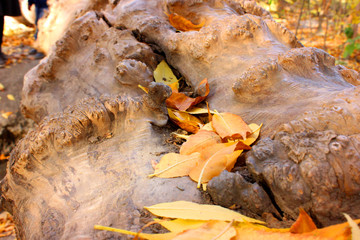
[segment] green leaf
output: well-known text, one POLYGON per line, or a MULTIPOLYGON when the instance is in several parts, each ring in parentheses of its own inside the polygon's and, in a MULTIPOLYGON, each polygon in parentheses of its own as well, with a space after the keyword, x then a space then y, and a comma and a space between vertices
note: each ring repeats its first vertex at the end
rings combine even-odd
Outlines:
POLYGON ((353 44, 349 44, 345 47, 345 51, 344 52, 343 57, 346 58, 352 54, 356 48, 354 42, 353 44))

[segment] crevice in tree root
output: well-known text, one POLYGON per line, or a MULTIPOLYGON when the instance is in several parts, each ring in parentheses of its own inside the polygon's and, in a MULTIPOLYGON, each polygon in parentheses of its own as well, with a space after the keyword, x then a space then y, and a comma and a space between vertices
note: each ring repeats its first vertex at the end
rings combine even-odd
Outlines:
MULTIPOLYGON (((260 181, 262 182, 258 182, 258 183, 264 190, 269 197, 269 198, 273 205, 281 216, 282 217, 284 217, 284 213, 281 209, 276 202, 275 198, 270 188, 265 181, 260 181)), ((277 218, 277 219, 281 220, 283 219, 279 219, 279 217, 275 215, 273 216, 277 218)))
POLYGON ((98 19, 99 21, 100 19, 104 20, 104 21, 108 26, 109 28, 113 27, 109 20, 108 20, 104 14, 98 11, 95 11, 96 16, 98 19))

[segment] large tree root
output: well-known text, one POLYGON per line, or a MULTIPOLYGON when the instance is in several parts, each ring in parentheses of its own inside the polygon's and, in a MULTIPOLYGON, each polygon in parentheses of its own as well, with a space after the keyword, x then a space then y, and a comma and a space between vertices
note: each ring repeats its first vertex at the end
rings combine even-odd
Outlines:
POLYGON ((2 188, 3 205, 13 212, 21 237, 29 239, 54 238, 106 238, 91 230, 94 223, 122 227, 137 226, 140 211, 144 204, 183 199, 201 201, 200 194, 187 178, 159 180, 145 178, 151 169, 150 162, 156 152, 168 152, 170 147, 159 144, 163 132, 153 132, 150 122, 160 125, 166 124, 164 104, 168 88, 152 83, 152 72, 159 61, 164 57, 185 79, 194 89, 203 78, 209 78, 211 93, 208 98, 211 108, 240 114, 248 122, 264 123, 261 139, 244 158, 249 177, 234 173, 224 173, 209 183, 209 191, 214 201, 225 206, 237 205, 259 215, 265 212, 296 217, 299 206, 305 208, 321 226, 342 221, 342 212, 347 212, 354 218, 360 218, 360 178, 359 133, 360 112, 359 73, 334 64, 334 58, 321 50, 303 47, 292 34, 275 22, 268 13, 252 1, 232 0, 207 1, 177 0, 162 1, 126 0, 109 3, 107 10, 100 13, 90 12, 75 21, 47 58, 26 76, 22 109, 26 115, 41 123, 38 129, 28 135, 14 150, 2 188), (164 11, 177 13, 197 23, 205 20, 205 25, 200 31, 178 32, 170 25, 164 11), (148 97, 138 87, 138 83, 151 89, 148 97))

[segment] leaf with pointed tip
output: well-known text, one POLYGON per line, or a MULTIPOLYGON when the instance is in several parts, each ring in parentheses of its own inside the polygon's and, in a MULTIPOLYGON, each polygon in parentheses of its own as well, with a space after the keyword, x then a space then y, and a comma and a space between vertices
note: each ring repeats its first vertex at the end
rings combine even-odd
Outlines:
POLYGON ((209 85, 206 78, 205 79, 201 81, 199 85, 201 85, 205 84, 205 93, 203 96, 199 96, 195 98, 192 98, 187 96, 183 93, 173 92, 171 96, 170 97, 166 99, 166 104, 168 107, 182 111, 185 111, 191 107, 196 105, 204 100, 205 100, 209 93, 210 92, 209 85))
POLYGON ((96 230, 102 230, 114 232, 118 232, 118 233, 140 237, 140 238, 150 240, 168 240, 173 239, 176 235, 176 233, 168 232, 170 233, 158 234, 154 234, 140 233, 128 231, 126 230, 109 227, 97 225, 95 225, 94 228, 96 230))
POLYGON ((239 140, 241 141, 245 144, 249 146, 255 142, 259 136, 260 135, 260 131, 262 126, 262 123, 260 126, 254 123, 252 123, 248 125, 251 130, 251 133, 245 140, 241 139, 239 140))
POLYGON ((200 119, 199 119, 192 115, 185 112, 183 112, 176 110, 168 108, 168 114, 170 118, 170 120, 174 122, 176 124, 181 128, 189 132, 193 133, 197 133, 199 130, 203 125, 203 124, 200 119))
POLYGON ((245 140, 247 136, 248 135, 252 132, 248 125, 246 124, 240 116, 230 113, 217 113, 213 115, 212 124, 212 126, 217 133, 219 134, 222 139, 238 139, 243 138, 241 139, 245 140))
POLYGON ((305 209, 300 208, 299 211, 299 215, 297 219, 293 225, 291 226, 290 231, 292 233, 303 233, 310 232, 317 229, 317 228, 315 224, 311 218, 304 210, 305 209))
POLYGON ((219 175, 223 170, 228 169, 230 165, 234 163, 241 152, 234 153, 234 151, 243 149, 249 147, 240 142, 231 144, 228 143, 218 144, 208 147, 209 151, 204 150, 202 153, 203 158, 196 167, 191 170, 189 174, 190 178, 197 182, 198 182, 198 189, 202 183, 206 183, 210 181, 214 177, 219 175), (229 166, 227 165, 229 161, 229 166))
MULTIPOLYGON (((201 220, 177 219, 173 220, 161 221, 158 223, 168 230, 172 232, 181 232, 188 229, 194 229, 199 227, 208 221, 201 220)), ((160 220, 158 219, 153 219, 156 220, 160 220)))
POLYGON ((194 153, 190 155, 182 155, 175 153, 169 153, 163 156, 160 161, 155 167, 155 172, 148 177, 151 177, 156 176, 160 178, 171 178, 178 177, 187 176, 191 170, 192 169, 194 168, 201 159, 200 153, 199 153, 194 152, 196 153, 194 153))
POLYGON ((234 228, 231 223, 229 223, 221 221, 210 221, 205 223, 201 226, 199 228, 186 230, 178 234, 173 240, 209 240, 213 239, 220 240, 229 240, 234 237, 236 236, 236 232, 234 228))
POLYGON ((360 240, 360 229, 358 225, 348 214, 344 213, 344 215, 351 228, 351 236, 352 240, 360 240))
POLYGON ((187 219, 196 220, 213 220, 226 221, 230 222, 234 220, 236 222, 244 222, 264 224, 264 222, 241 215, 241 214, 223 207, 215 205, 201 204, 185 201, 177 201, 173 202, 161 203, 147 207, 143 207, 156 216, 171 218, 187 219))
POLYGON ((180 150, 180 154, 187 155, 196 152, 201 152, 203 149, 218 143, 221 143, 221 138, 214 132, 209 131, 205 130, 200 130, 195 134, 190 136, 186 142, 181 146, 180 150))
POLYGON ((163 84, 170 86, 173 90, 173 88, 177 90, 179 86, 178 85, 178 80, 167 63, 163 60, 158 64, 158 65, 154 71, 153 75, 156 82, 165 83, 163 84))

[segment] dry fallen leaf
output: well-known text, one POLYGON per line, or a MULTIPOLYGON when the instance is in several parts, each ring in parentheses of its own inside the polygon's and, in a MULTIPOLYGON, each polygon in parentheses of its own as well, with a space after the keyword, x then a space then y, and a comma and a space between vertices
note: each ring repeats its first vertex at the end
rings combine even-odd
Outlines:
POLYGON ((1 114, 2 117, 6 119, 8 119, 8 117, 14 113, 11 112, 5 112, 1 114))
POLYGON ((0 155, 0 160, 5 160, 9 159, 10 156, 6 156, 3 154, 0 155))
POLYGON ((296 221, 291 227, 289 231, 292 233, 303 233, 310 232, 317 229, 317 228, 315 224, 311 218, 304 210, 305 209, 300 208, 299 211, 299 215, 296 221))
POLYGON ((214 239, 219 240, 229 240, 235 236, 236 235, 236 231, 232 225, 232 223, 229 223, 221 221, 208 221, 198 228, 194 229, 189 229, 184 231, 180 233, 174 238, 172 239, 177 240, 210 240, 214 239))
POLYGON ((169 178, 187 176, 191 170, 193 168, 194 168, 201 159, 201 154, 196 152, 190 155, 182 155, 175 153, 169 153, 163 156, 160 161, 155 167, 155 172, 148 177, 151 177, 156 176, 162 178, 169 178))
POLYGON ((4 91, 5 89, 4 85, 1 83, 0 84, 0 91, 4 91))
POLYGON ((221 138, 215 132, 204 130, 200 130, 195 134, 190 136, 185 143, 183 143, 180 149, 180 154, 186 155, 191 154, 195 152, 200 152, 204 149, 215 144, 220 143, 221 143, 221 138))
POLYGON ((222 139, 237 139, 242 138, 244 141, 248 135, 252 132, 248 125, 246 124, 240 116, 230 113, 217 113, 213 115, 212 126, 217 133, 219 134, 222 139))
MULTIPOLYGON (((191 170, 189 174, 190 178, 199 183, 198 184, 197 187, 200 188, 201 184, 209 182, 212 178, 219 175, 223 170, 231 168, 228 167, 228 163, 233 166, 234 163, 244 148, 249 148, 241 142, 238 142, 227 146, 227 144, 217 144, 209 147, 212 152, 207 156, 203 154, 203 158, 196 167, 191 170), (236 153, 233 152, 236 151, 236 153)), ((208 152, 205 149, 204 152, 208 152)))
POLYGON ((205 92, 204 96, 199 96, 195 98, 192 98, 187 96, 183 93, 173 92, 171 96, 167 99, 166 98, 166 103, 168 107, 182 111, 185 111, 191 107, 196 105, 206 99, 210 91, 208 82, 206 78, 200 82, 199 86, 205 84, 205 92))
MULTIPOLYGON (((173 219, 175 220, 159 221, 160 222, 158 223, 171 232, 181 232, 188 229, 195 229, 202 226, 203 224, 207 222, 208 221, 201 220, 197 220, 179 219, 173 219)), ((161 220, 159 219, 154 219, 157 220, 161 220)))
POLYGON ((7 97, 9 100, 14 101, 15 101, 15 97, 11 94, 8 94, 7 97))
POLYGON ((167 63, 163 60, 158 64, 158 65, 154 71, 153 75, 156 82, 164 83, 164 84, 169 86, 174 90, 177 92, 179 86, 178 84, 178 80, 167 63))
POLYGON ((95 225, 94 228, 96 230, 103 230, 107 231, 116 232, 128 235, 131 235, 136 237, 140 237, 141 239, 154 240, 170 240, 174 238, 177 234, 172 232, 161 234, 154 234, 140 233, 128 231, 126 230, 109 227, 99 225, 95 225))
POLYGON ((346 218, 348 223, 351 228, 351 232, 352 240, 360 240, 360 229, 358 225, 348 214, 344 213, 345 218, 346 218))
POLYGON ((255 142, 259 136, 260 135, 260 131, 262 126, 262 123, 260 126, 254 123, 252 123, 248 125, 251 130, 251 134, 244 140, 242 139, 239 140, 241 141, 245 144, 249 146, 255 142))
POLYGON ((192 22, 185 18, 179 15, 175 14, 171 13, 173 14, 167 14, 168 18, 169 16, 169 21, 172 26, 177 30, 182 31, 198 31, 204 26, 205 22, 205 21, 197 25, 193 24, 192 22))
POLYGON ((180 127, 185 130, 192 133, 197 133, 199 130, 203 125, 203 124, 200 119, 199 119, 192 115, 185 112, 183 112, 176 110, 168 108, 168 113, 170 120, 171 120, 180 127))
POLYGON ((215 205, 199 204, 191 202, 185 201, 176 201, 174 202, 162 203, 154 205, 147 207, 143 207, 156 216, 171 218, 175 218, 195 220, 210 220, 229 221, 244 222, 264 224, 262 221, 247 217, 241 214, 223 207, 215 205))

